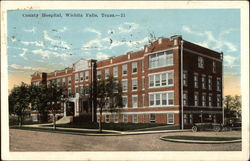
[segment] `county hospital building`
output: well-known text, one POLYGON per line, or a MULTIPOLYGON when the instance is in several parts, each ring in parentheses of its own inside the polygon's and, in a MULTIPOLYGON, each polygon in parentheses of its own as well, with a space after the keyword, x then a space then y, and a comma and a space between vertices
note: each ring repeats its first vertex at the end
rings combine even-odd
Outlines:
POLYGON ((93 110, 97 105, 79 93, 94 82, 101 79, 105 79, 111 75, 122 84, 122 95, 124 107, 119 110, 119 114, 106 112, 103 113, 103 121, 110 123, 148 123, 171 124, 189 127, 194 123, 199 122, 222 122, 223 118, 222 99, 222 76, 223 70, 222 68, 223 58, 222 54, 187 41, 183 40, 181 36, 173 36, 169 38, 160 38, 148 45, 145 45, 143 50, 127 53, 123 55, 100 61, 81 59, 73 64, 73 66, 62 70, 58 70, 51 73, 34 73, 31 80, 32 84, 37 84, 44 83, 49 84, 53 82, 67 87, 68 94, 73 94, 67 98, 70 104, 64 106, 61 115, 68 116, 67 109, 70 105, 74 108, 72 115, 77 116, 89 114, 93 116, 93 110))

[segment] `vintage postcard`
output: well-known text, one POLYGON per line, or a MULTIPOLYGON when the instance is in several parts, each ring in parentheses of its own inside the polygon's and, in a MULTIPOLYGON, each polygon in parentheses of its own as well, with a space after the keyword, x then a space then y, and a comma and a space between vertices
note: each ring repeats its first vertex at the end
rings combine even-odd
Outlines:
POLYGON ((51 2, 37 1, 28 2, 3 1, 1 11, 1 125, 2 129, 1 136, 2 160, 9 160, 248 160, 249 152, 249 28, 248 2, 243 1, 239 2, 215 1, 210 2, 188 1, 180 1, 176 2, 168 1, 97 1, 81 2, 55 1, 51 2))

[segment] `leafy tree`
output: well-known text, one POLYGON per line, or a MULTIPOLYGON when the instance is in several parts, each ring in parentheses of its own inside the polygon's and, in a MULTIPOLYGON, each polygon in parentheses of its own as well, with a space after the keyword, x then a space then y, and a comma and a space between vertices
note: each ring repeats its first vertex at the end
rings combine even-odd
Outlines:
POLYGON ((228 95, 226 96, 225 97, 224 101, 225 113, 226 117, 232 117, 236 111, 237 116, 236 117, 240 116, 241 114, 241 96, 236 95, 234 96, 228 95))
POLYGON ((122 90, 119 82, 117 84, 113 77, 109 77, 109 78, 105 80, 101 80, 97 82, 96 94, 97 100, 97 106, 99 109, 99 114, 100 112, 99 119, 99 131, 102 132, 102 115, 104 111, 109 112, 117 112, 119 107, 122 107, 122 90))
POLYGON ((28 85, 23 82, 22 81, 21 85, 13 88, 9 96, 9 113, 12 114, 17 115, 20 128, 22 126, 24 118, 27 114, 29 114, 30 109, 29 108, 30 100, 30 96, 29 85, 28 85))

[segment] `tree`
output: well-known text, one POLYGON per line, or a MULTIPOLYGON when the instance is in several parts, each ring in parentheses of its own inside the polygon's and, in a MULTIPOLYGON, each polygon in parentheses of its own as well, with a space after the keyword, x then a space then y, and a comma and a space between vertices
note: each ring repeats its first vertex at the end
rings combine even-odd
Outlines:
POLYGON ((39 122, 46 122, 48 118, 48 109, 47 105, 48 99, 47 91, 47 87, 46 85, 42 85, 38 86, 31 85, 30 88, 30 99, 32 110, 36 110, 38 113, 38 118, 39 122))
POLYGON ((236 117, 237 117, 241 115, 241 96, 236 95, 234 96, 229 95, 225 96, 224 102, 225 112, 225 116, 228 117, 233 117, 236 113, 236 117))
POLYGON ((46 92, 48 100, 47 104, 50 112, 52 113, 53 117, 53 128, 56 129, 56 114, 61 108, 61 104, 65 95, 65 87, 59 86, 55 85, 57 84, 52 83, 52 84, 48 86, 46 92))
POLYGON ((12 114, 17 115, 20 128, 22 126, 24 118, 29 112, 30 96, 29 85, 28 85, 23 82, 22 81, 21 85, 13 88, 9 96, 9 110, 10 114, 12 114))
POLYGON ((102 131, 102 114, 104 111, 109 112, 117 112, 119 107, 122 107, 122 90, 120 85, 121 84, 116 82, 113 77, 109 77, 109 78, 105 80, 101 80, 97 82, 96 94, 97 100, 97 106, 99 109, 99 114, 100 112, 99 119, 99 128, 100 134, 102 131))

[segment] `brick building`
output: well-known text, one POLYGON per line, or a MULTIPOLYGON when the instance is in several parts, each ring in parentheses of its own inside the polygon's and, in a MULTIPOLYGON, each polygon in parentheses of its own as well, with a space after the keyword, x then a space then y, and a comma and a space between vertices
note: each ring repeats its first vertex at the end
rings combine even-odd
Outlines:
POLYGON ((74 109, 72 115, 76 116, 88 114, 93 116, 96 108, 94 99, 89 99, 79 94, 80 93, 88 94, 88 86, 101 79, 104 79, 111 75, 122 84, 123 95, 122 93, 124 107, 120 110, 119 114, 106 112, 103 113, 103 121, 107 122, 122 123, 154 123, 180 125, 180 127, 188 127, 196 122, 223 122, 222 96, 223 82, 222 78, 223 68, 222 69, 223 58, 222 54, 187 41, 183 40, 181 36, 173 36, 170 38, 160 38, 148 45, 145 45, 143 50, 135 52, 130 52, 117 57, 112 57, 104 61, 86 60, 82 59, 73 64, 73 68, 68 68, 50 73, 34 73, 31 80, 32 84, 46 83, 49 84, 53 82, 67 87, 69 96, 68 103, 64 107, 63 116, 67 115, 67 109, 71 105, 74 109))

